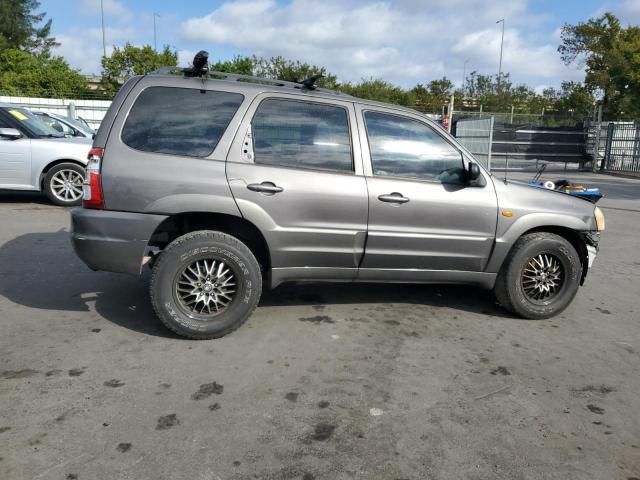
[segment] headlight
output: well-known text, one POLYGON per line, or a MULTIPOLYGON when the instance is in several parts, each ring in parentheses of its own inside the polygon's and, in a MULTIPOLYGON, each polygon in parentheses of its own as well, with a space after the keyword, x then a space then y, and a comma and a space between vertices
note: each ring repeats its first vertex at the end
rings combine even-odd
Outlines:
POLYGON ((596 223, 597 230, 601 232, 605 230, 605 219, 604 214, 600 208, 599 207, 595 207, 594 212, 596 223))

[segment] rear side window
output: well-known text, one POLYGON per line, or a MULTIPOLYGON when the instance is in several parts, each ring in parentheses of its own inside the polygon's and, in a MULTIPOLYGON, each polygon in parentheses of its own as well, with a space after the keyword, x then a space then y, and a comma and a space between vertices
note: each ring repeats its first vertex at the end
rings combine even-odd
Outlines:
POLYGON ((299 168, 345 171, 353 171, 348 117, 345 108, 337 106, 281 99, 267 99, 260 104, 252 121, 252 126, 256 163, 299 168))
POLYGON ((242 94, 207 90, 166 87, 151 87, 146 89, 139 95, 128 116, 122 132, 122 141, 132 148, 143 151, 197 157, 205 157, 212 153, 244 98, 242 94))

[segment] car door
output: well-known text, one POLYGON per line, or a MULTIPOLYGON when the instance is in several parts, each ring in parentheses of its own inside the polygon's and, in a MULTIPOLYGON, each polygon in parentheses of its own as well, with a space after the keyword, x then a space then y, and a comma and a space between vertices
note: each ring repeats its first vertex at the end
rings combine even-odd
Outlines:
POLYGON ((357 136, 354 106, 350 102, 305 96, 289 96, 282 94, 264 94, 258 96, 250 106, 231 148, 227 161, 227 175, 232 192, 242 215, 261 229, 270 248, 273 284, 288 280, 305 279, 351 280, 355 278, 364 249, 368 204, 366 183, 362 173, 361 153, 357 136))
MULTIPOLYGON (((23 135, 23 137, 16 139, 12 139, 0 136, 0 188, 27 188, 29 183, 30 170, 31 166, 31 139, 23 135)), ((12 112, 10 108, 8 112, 0 110, 0 128, 17 128, 16 123, 11 121, 10 115, 20 115, 19 111, 12 112)))
POLYGON ((429 280, 435 271, 464 271, 481 272, 487 264, 495 238, 497 202, 492 182, 483 176, 480 182, 473 186, 465 184, 465 160, 461 151, 437 126, 433 126, 420 116, 389 109, 357 106, 358 118, 362 141, 364 165, 369 195, 369 216, 366 249, 362 263, 359 278, 364 279, 413 280, 429 280))

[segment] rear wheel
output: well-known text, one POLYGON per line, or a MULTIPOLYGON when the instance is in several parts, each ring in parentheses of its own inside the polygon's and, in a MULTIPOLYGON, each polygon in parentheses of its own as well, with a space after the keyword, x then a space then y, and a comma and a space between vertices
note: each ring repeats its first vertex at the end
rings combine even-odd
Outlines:
POLYGON ((150 287, 151 300, 158 317, 169 329, 182 336, 194 339, 208 339, 221 337, 235 330, 247 320, 257 306, 261 294, 262 280, 259 265, 249 248, 233 236, 213 231, 197 231, 185 235, 172 242, 160 256, 153 268, 150 287))
POLYGON ((548 232, 537 232, 526 235, 519 239, 508 256, 498 276, 494 291, 497 299, 507 310, 529 319, 543 319, 557 315, 569 305, 577 293, 582 268, 579 256, 574 247, 564 238, 548 232))
POLYGON ((61 163, 51 168, 47 173, 44 180, 44 192, 52 203, 62 206, 75 206, 80 204, 82 199, 82 191, 85 172, 84 168, 74 163, 61 163))

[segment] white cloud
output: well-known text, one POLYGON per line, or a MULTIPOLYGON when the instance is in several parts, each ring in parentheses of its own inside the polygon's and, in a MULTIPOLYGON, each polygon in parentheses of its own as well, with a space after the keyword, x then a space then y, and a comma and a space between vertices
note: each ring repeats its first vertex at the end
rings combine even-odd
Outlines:
POLYGON ((636 25, 640 25, 640 1, 636 0, 623 0, 614 10, 620 17, 623 24, 636 25))
MULTIPOLYGON (((524 39, 516 29, 505 29, 502 71, 515 73, 519 79, 523 77, 552 80, 560 78, 567 80, 581 79, 585 76, 583 71, 567 67, 560 61, 555 44, 541 43, 524 39)), ((461 54, 466 58, 472 58, 481 65, 494 67, 489 72, 496 75, 499 65, 499 58, 501 34, 494 30, 483 30, 464 35, 452 48, 453 53, 461 54)))
POLYGON ((363 0, 327 0, 320 2, 309 0, 296 0, 283 4, 270 0, 229 0, 207 15, 186 20, 179 28, 179 35, 183 40, 204 48, 213 43, 211 54, 214 59, 216 45, 266 56, 277 55, 325 66, 342 80, 356 81, 363 77, 380 77, 407 86, 446 75, 460 82, 464 60, 469 59, 467 71, 478 70, 487 73, 497 72, 500 27, 495 21, 506 17, 504 68, 516 81, 531 83, 557 83, 564 78, 576 78, 581 74, 563 67, 556 52, 557 41, 549 36, 542 38, 526 38, 522 32, 542 23, 546 18, 527 13, 527 0, 456 0, 440 1, 408 0, 367 2, 363 0))
MULTIPOLYGON (((122 3, 116 0, 103 0, 102 3, 105 19, 111 17, 111 21, 114 18, 119 21, 127 22, 131 20, 132 16, 132 12, 122 3)), ((82 0, 81 5, 81 12, 87 15, 92 15, 101 16, 101 0, 82 0)))
MULTIPOLYGON (((54 53, 58 55, 62 55, 70 65, 74 68, 80 69, 84 74, 98 74, 102 71, 101 60, 103 54, 102 43, 102 33, 101 28, 90 28, 76 29, 60 34, 56 34, 56 39, 61 45, 55 49, 54 53)), ((105 31, 107 56, 113 51, 113 45, 122 43, 131 38, 134 33, 132 29, 128 28, 121 29, 109 27, 105 27, 105 31)))
POLYGON ((178 66, 183 67, 189 67, 192 63, 194 57, 197 52, 192 50, 184 49, 182 50, 178 50, 177 55, 178 53, 178 66))

